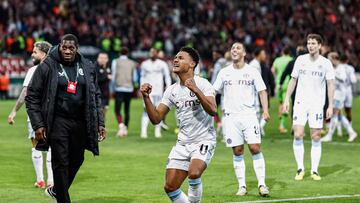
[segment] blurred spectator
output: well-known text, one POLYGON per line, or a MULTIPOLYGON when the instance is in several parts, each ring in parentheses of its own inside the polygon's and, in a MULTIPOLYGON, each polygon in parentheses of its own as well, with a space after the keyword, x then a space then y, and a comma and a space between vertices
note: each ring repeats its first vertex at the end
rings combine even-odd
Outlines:
POLYGON ((0 74, 0 99, 3 100, 8 99, 9 84, 10 82, 8 74, 7 75, 5 71, 1 71, 0 74))
POLYGON ((101 99, 102 109, 104 117, 105 119, 107 108, 108 110, 110 96, 110 92, 109 88, 110 84, 110 81, 112 77, 111 72, 111 70, 108 63, 109 61, 109 57, 107 53, 101 52, 98 54, 96 66, 97 70, 97 79, 98 83, 101 93, 101 99))
POLYGON ((117 136, 122 137, 126 137, 128 134, 128 129, 130 118, 130 104, 132 96, 134 89, 134 84, 137 79, 136 69, 138 65, 138 63, 128 58, 129 51, 126 47, 122 47, 120 51, 120 57, 113 60, 111 66, 112 78, 112 82, 114 86, 115 96, 115 113, 116 117, 119 127, 117 134, 117 136), (124 120, 121 113, 122 104, 124 104, 124 120))

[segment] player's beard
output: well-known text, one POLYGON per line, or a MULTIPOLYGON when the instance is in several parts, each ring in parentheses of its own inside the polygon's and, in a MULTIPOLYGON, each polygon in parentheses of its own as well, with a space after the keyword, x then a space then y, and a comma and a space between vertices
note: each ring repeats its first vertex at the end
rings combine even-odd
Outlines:
POLYGON ((39 59, 33 59, 33 64, 36 65, 40 64, 41 60, 39 59))

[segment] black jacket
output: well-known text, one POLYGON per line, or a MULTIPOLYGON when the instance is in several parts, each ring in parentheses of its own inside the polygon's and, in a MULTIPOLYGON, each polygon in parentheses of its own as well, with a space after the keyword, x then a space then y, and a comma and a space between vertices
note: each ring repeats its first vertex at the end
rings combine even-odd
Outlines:
MULTIPOLYGON (((43 62, 39 64, 27 89, 27 95, 25 99, 27 112, 29 116, 33 129, 35 130, 41 127, 46 128, 46 134, 49 140, 51 136, 52 129, 55 112, 54 112, 56 101, 56 97, 58 82, 58 72, 61 72, 60 63, 59 46, 56 46, 51 49, 49 54, 43 62)), ((97 82, 96 71, 95 64, 84 58, 81 54, 77 54, 77 59, 79 60, 80 66, 84 71, 84 75, 86 82, 85 113, 84 117, 86 122, 86 128, 87 132, 85 148, 90 151, 95 155, 99 155, 98 140, 98 130, 99 126, 105 127, 102 113, 100 109, 101 107, 100 91, 97 82)), ((36 149, 43 150, 48 150, 48 143, 44 142, 39 142, 36 149)))
POLYGON ((275 82, 274 77, 270 69, 271 68, 266 67, 266 65, 265 64, 261 64, 261 75, 264 82, 266 86, 268 94, 271 96, 274 96, 275 92, 275 82))

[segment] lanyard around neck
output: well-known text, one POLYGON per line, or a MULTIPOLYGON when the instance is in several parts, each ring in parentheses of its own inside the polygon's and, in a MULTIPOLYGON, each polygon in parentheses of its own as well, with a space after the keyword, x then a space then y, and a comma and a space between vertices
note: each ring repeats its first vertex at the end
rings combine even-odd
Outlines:
MULTIPOLYGON (((67 82, 70 82, 70 80, 65 70, 66 69, 64 69, 62 64, 60 64, 60 66, 66 79, 67 79, 67 82)), ((76 70, 76 75, 75 82, 77 85, 79 73, 79 63, 77 63, 76 66, 77 67, 76 70)))

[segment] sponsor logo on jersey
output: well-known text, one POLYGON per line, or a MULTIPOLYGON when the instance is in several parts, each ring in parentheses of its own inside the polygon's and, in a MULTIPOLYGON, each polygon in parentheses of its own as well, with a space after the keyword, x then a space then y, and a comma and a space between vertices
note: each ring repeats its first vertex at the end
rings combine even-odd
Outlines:
POLYGON ((59 76, 62 77, 66 74, 63 72, 58 72, 59 76))
POLYGON ((224 85, 230 85, 228 86, 235 85, 244 85, 249 86, 254 85, 254 81, 252 80, 225 80, 224 83, 224 85))
POLYGON ((192 107, 197 106, 201 104, 199 100, 197 99, 195 100, 189 100, 183 101, 179 101, 175 103, 176 108, 187 107, 192 107))

